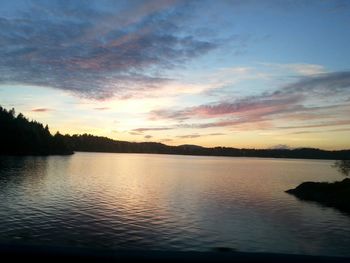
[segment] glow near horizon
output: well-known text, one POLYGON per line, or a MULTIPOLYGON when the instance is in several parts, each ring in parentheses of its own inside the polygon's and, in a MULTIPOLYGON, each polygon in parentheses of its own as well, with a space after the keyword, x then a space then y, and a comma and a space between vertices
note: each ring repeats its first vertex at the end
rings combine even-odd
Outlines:
POLYGON ((285 145, 292 147, 317 147, 327 149, 350 148, 350 77, 348 44, 350 39, 350 5, 345 1, 217 1, 192 2, 188 1, 123 1, 116 3, 112 1, 80 2, 46 1, 2 1, 0 12, 0 39, 2 46, 0 53, 0 105, 9 108, 14 107, 28 117, 49 125, 52 132, 59 131, 63 133, 89 133, 121 140, 138 141, 157 141, 172 145, 185 144, 261 148, 285 145))

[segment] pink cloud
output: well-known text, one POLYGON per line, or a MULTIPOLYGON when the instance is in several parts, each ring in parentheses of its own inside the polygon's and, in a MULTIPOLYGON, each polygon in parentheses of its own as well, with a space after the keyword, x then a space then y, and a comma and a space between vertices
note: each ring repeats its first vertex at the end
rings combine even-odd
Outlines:
POLYGON ((268 98, 254 98, 233 102, 222 102, 215 104, 202 105, 194 107, 190 107, 180 110, 158 110, 151 112, 151 119, 174 119, 183 120, 198 117, 213 118, 231 115, 232 116, 252 116, 250 117, 263 116, 283 112, 287 112, 293 110, 297 104, 299 102, 303 100, 303 96, 299 95, 289 96, 275 95, 268 98))

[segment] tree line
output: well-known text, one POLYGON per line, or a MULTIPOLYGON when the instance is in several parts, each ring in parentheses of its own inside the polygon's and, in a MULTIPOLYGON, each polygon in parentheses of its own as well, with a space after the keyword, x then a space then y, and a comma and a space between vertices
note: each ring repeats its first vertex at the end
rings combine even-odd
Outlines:
POLYGON ((76 135, 62 135, 58 132, 52 136, 47 125, 44 127, 42 124, 35 121, 30 121, 20 113, 16 117, 14 108, 8 111, 0 106, 0 141, 1 143, 0 154, 18 154, 22 155, 33 154, 37 155, 60 154, 69 154, 75 151, 92 152, 134 153, 170 154, 193 155, 218 156, 247 157, 286 158, 319 159, 350 160, 350 150, 329 151, 313 148, 283 149, 243 149, 228 147, 205 147, 194 145, 189 145, 171 146, 160 143, 152 142, 133 142, 114 140, 106 137, 96 136, 88 134, 76 135))
POLYGON ((211 148, 194 145, 189 145, 171 146, 160 143, 152 142, 139 142, 141 143, 114 140, 105 137, 95 136, 88 134, 81 135, 64 135, 65 140, 75 151, 94 152, 134 153, 145 153, 168 154, 194 155, 217 156, 248 157, 284 158, 318 159, 332 159, 337 160, 350 159, 350 150, 329 151, 313 148, 283 149, 243 149, 228 147, 213 147, 211 148))

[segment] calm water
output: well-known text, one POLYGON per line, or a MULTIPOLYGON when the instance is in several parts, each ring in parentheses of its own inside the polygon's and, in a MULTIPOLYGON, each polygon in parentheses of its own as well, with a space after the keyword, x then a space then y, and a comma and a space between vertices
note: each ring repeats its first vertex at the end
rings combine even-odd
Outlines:
POLYGON ((330 208, 325 208, 314 203, 302 202, 283 191, 294 187, 304 181, 331 181, 343 179, 332 166, 333 161, 277 159, 178 156, 164 155, 85 153, 77 153, 66 157, 56 156, 50 157, 0 158, 0 242, 107 248, 189 250, 211 250, 216 247, 229 247, 241 251, 257 251, 350 256, 350 217, 330 208))

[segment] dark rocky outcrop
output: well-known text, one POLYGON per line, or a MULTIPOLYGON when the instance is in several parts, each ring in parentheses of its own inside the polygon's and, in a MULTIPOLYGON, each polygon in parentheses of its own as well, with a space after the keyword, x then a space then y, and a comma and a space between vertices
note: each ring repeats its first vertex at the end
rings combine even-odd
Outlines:
POLYGON ((314 201, 320 204, 331 207, 335 208, 350 215, 350 179, 347 178, 342 181, 330 183, 324 182, 305 182, 301 184, 297 187, 293 189, 287 190, 286 192, 295 196, 300 199, 308 201, 314 201))

